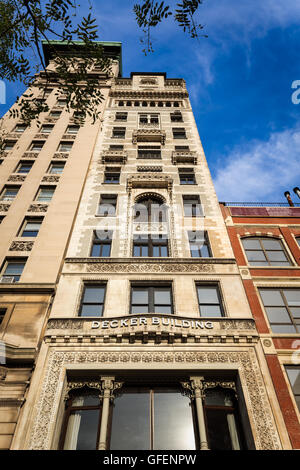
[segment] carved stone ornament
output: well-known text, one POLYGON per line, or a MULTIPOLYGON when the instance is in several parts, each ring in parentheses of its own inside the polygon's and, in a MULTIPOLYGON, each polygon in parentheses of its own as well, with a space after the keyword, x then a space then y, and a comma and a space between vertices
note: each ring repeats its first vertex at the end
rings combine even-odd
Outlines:
MULTIPOLYGON (((99 390, 101 393, 102 389, 102 386, 100 381, 93 381, 84 380, 80 381, 72 381, 68 382, 64 399, 67 400, 70 398, 70 394, 69 396, 70 391, 79 389, 87 387, 87 388, 99 390)), ((100 392, 99 394, 99 398, 103 398, 100 392)))
POLYGON ((36 159, 38 155, 38 152, 34 152, 28 151, 29 152, 24 152, 23 157, 24 158, 32 158, 36 159))
POLYGON ((133 131, 132 138, 132 142, 133 144, 137 144, 137 142, 159 142, 163 145, 165 144, 166 136, 166 132, 159 129, 147 128, 143 128, 145 129, 140 129, 133 131))
POLYGON ((139 188, 155 188, 160 189, 164 188, 171 192, 173 185, 173 180, 170 176, 150 173, 146 174, 147 175, 139 174, 133 175, 127 178, 127 188, 130 193, 132 189, 139 188))
POLYGON ((162 172, 162 167, 160 166, 138 166, 137 169, 137 171, 144 172, 162 172))
POLYGON ((0 203, 0 212, 7 212, 9 210, 10 206, 10 204, 8 203, 0 203))
POLYGON ((10 177, 8 179, 9 182, 24 182, 26 178, 26 175, 10 175, 10 177))
POLYGON ((56 152, 55 154, 54 152, 53 159, 67 159, 69 157, 69 153, 67 152, 56 152))
POLYGON ((101 160, 99 161, 103 164, 110 163, 118 163, 125 164, 127 160, 127 152, 123 151, 112 151, 109 150, 102 152, 101 160))
POLYGON ((197 157, 196 152, 188 151, 173 151, 172 154, 172 162, 174 165, 180 163, 189 163, 195 165, 197 164, 197 157))
POLYGON ((157 79, 153 77, 146 77, 148 78, 144 78, 140 79, 140 84, 143 85, 157 85, 157 79))
POLYGON ((47 212, 48 208, 48 204, 31 204, 29 208, 28 207, 28 212, 47 212))
POLYGON ((60 178, 60 176, 58 175, 47 175, 43 177, 42 182, 55 183, 59 182, 60 178))
POLYGON ((86 272, 91 273, 95 272, 98 273, 106 272, 115 273, 160 273, 183 272, 190 273, 188 272, 203 273, 211 273, 215 270, 213 265, 209 264, 181 264, 173 263, 175 264, 166 263, 162 263, 157 264, 147 263, 140 263, 121 264, 117 263, 113 264, 97 263, 92 263, 87 265, 86 272))
POLYGON ((33 241, 13 241, 9 249, 9 251, 31 251, 33 247, 34 243, 33 241))
POLYGON ((225 364, 228 371, 230 366, 235 369, 238 367, 245 400, 251 424, 253 428, 256 450, 276 450, 282 448, 266 390, 260 366, 254 348, 250 348, 246 351, 234 351, 208 352, 199 350, 195 351, 176 350, 176 352, 167 350, 155 351, 107 351, 103 350, 93 351, 88 350, 74 351, 51 351, 44 372, 42 388, 32 415, 33 424, 29 442, 25 449, 44 450, 50 449, 53 436, 54 428, 62 393, 61 385, 65 377, 65 372, 69 364, 74 370, 78 366, 88 368, 92 365, 94 371, 97 364, 101 371, 102 364, 111 364, 111 374, 116 369, 128 368, 131 363, 134 368, 139 364, 141 369, 145 369, 146 364, 164 364, 167 372, 171 363, 184 365, 188 370, 192 364, 197 364, 197 371, 204 366, 222 369, 225 364))

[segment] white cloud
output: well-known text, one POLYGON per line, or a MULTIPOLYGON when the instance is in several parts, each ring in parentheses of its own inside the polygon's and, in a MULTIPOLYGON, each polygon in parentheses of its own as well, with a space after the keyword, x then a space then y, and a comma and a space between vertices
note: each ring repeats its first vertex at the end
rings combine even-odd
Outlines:
POLYGON ((215 173, 214 182, 219 199, 223 201, 239 201, 251 202, 259 201, 263 202, 270 201, 278 202, 282 201, 285 202, 283 195, 284 191, 288 190, 292 193, 293 186, 300 186, 300 160, 299 156, 300 140, 300 124, 295 128, 271 134, 268 141, 253 141, 243 146, 235 147, 223 160, 219 160, 215 173))

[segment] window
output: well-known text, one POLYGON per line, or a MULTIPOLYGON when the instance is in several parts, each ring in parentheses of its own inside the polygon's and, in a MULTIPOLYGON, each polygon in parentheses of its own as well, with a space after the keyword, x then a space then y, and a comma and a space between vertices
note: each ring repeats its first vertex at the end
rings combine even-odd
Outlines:
POLYGON ((174 128, 172 129, 173 133, 173 138, 176 139, 186 139, 186 132, 184 128, 174 128))
POLYGON ((188 151, 190 150, 189 147, 190 146, 175 146, 175 151, 182 152, 188 151))
POLYGON ((7 260, 4 266, 4 269, 2 273, 2 278, 13 278, 13 282, 18 282, 25 266, 26 260, 22 259, 14 259, 10 260, 7 260))
POLYGON ((180 184, 183 185, 192 185, 196 184, 195 176, 194 171, 192 168, 179 168, 179 176, 180 184))
POLYGON ((131 101, 127 101, 126 104, 126 106, 132 106, 132 105, 131 101))
POLYGON ((123 107, 124 106, 124 102, 123 101, 119 101, 118 104, 118 106, 123 107))
POLYGON ((50 117, 53 118, 59 118, 61 115, 61 111, 51 111, 49 114, 50 117))
POLYGON ((217 387, 206 389, 204 395, 204 410, 209 450, 242 450, 245 446, 239 419, 237 400, 234 391, 229 388, 224 388, 221 386, 217 386, 217 387))
POLYGON ((124 145, 110 145, 109 148, 109 150, 116 151, 122 151, 124 149, 124 145))
POLYGON ((172 122, 183 122, 183 118, 181 112, 179 111, 175 111, 175 112, 170 114, 171 123, 172 122))
POLYGON ((17 124, 15 127, 14 132, 19 133, 23 133, 26 129, 28 127, 24 124, 17 124))
POLYGON ((300 410, 300 367, 298 366, 285 366, 285 369, 294 395, 299 412, 300 410))
POLYGON ((204 285, 201 284, 197 285, 196 284, 199 307, 200 317, 220 317, 224 316, 223 308, 222 306, 219 289, 217 285, 204 285))
POLYGON ((300 248, 300 237, 297 237, 296 240, 300 248))
POLYGON ((4 147, 2 148, 6 151, 9 151, 13 149, 13 148, 16 143, 16 141, 5 141, 4 143, 4 147))
POLYGON ((67 102, 65 99, 60 99, 58 100, 57 101, 57 106, 62 107, 66 106, 67 102))
POLYGON ((204 258, 211 257, 211 251, 208 238, 207 232, 201 231, 188 231, 188 235, 190 248, 191 257, 202 257, 204 258))
POLYGON ((4 317, 6 313, 7 309, 5 308, 0 308, 0 327, 3 322, 4 318, 4 317))
POLYGON ((146 196, 138 199, 137 203, 133 206, 133 212, 134 222, 137 223, 147 222, 151 223, 160 222, 165 222, 167 219, 167 206, 159 199, 154 196, 146 196))
POLYGON ((165 386, 158 386, 150 387, 145 384, 145 386, 140 385, 134 386, 123 386, 121 395, 115 399, 112 409, 112 423, 110 445, 110 450, 146 450, 150 449, 161 450, 165 450, 196 449, 196 432, 194 426, 193 413, 194 409, 189 397, 183 395, 179 386, 166 384, 165 386))
POLYGON ((113 130, 112 134, 112 138, 121 139, 125 138, 126 128, 124 127, 114 127, 113 130))
POLYGON ((171 285, 163 285, 158 285, 149 286, 145 285, 138 285, 132 286, 131 291, 131 314, 146 313, 156 313, 173 314, 172 295, 172 290, 171 285))
POLYGON ((70 152, 72 148, 73 144, 73 142, 61 142, 58 149, 59 152, 70 152))
POLYGON ((31 151, 35 151, 37 152, 41 151, 44 145, 44 141, 33 141, 29 149, 31 151))
POLYGON ((184 215, 188 217, 192 217, 203 216, 203 211, 200 200, 200 197, 196 195, 197 196, 191 195, 184 195, 183 197, 183 201, 184 215))
POLYGON ((58 163, 54 162, 56 163, 51 163, 49 168, 48 171, 49 174, 54 174, 58 175, 62 174, 63 171, 65 166, 65 162, 60 162, 58 163))
POLYGON ((161 159, 161 147, 159 146, 138 146, 138 150, 137 157, 139 159, 161 159))
POLYGON ((271 328, 274 333, 295 333, 300 332, 300 289, 287 289, 281 288, 271 289, 265 289, 261 288, 259 290, 266 313, 268 317, 271 328))
POLYGON ((79 316, 101 317, 103 314, 105 296, 106 286, 105 284, 90 284, 85 285, 81 303, 79 316))
POLYGON ((36 198, 37 201, 42 202, 50 202, 53 196, 55 189, 55 187, 41 187, 36 198))
POLYGON ((80 126, 76 125, 69 125, 66 130, 66 133, 69 134, 76 135, 78 132, 80 128, 80 126))
POLYGON ((46 124, 42 125, 42 126, 40 130, 41 133, 50 134, 54 127, 54 125, 49 124, 46 124))
POLYGON ((167 235, 159 234, 142 234, 140 235, 134 235, 133 244, 133 257, 168 257, 168 240, 167 235))
POLYGON ((98 215, 105 216, 114 216, 116 215, 117 195, 108 195, 105 194, 101 195, 100 203, 98 209, 98 215))
POLYGON ((115 121, 127 121, 127 119, 128 113, 126 112, 117 112, 115 117, 115 121))
POLYGON ((98 230, 94 232, 94 237, 92 245, 91 253, 90 257, 109 257, 111 252, 112 236, 112 231, 104 230, 98 230))
POLYGON ((24 237, 37 237, 38 234, 43 220, 42 218, 30 218, 26 219, 21 230, 19 236, 24 237))
POLYGON ((262 266, 266 265, 273 266, 285 266, 292 265, 288 257, 280 240, 276 239, 268 238, 251 237, 242 239, 242 243, 249 263, 252 266, 262 266))
POLYGON ((33 162, 28 161, 21 161, 18 166, 16 170, 16 173, 23 174, 28 174, 30 171, 33 165, 33 162))
POLYGON ((139 123, 143 128, 143 126, 158 127, 159 123, 159 115, 157 114, 140 114, 139 117, 139 123))
POLYGON ((8 186, 6 187, 5 187, 1 195, 1 196, 0 200, 5 201, 13 201, 17 195, 18 192, 20 188, 19 186, 8 186))
POLYGON ((61 441, 60 448, 64 450, 98 450, 99 433, 99 429, 101 418, 101 413, 102 409, 98 390, 85 387, 78 390, 74 390, 70 392, 70 397, 67 402, 63 427, 62 439, 61 441))
POLYGON ((120 178, 120 168, 111 168, 109 169, 107 168, 104 175, 104 183, 107 184, 119 184, 120 178))

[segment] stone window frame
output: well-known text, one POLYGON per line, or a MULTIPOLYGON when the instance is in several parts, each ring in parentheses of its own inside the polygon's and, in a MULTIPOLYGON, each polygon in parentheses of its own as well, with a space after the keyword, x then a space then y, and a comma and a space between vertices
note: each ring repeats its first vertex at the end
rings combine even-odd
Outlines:
MULTIPOLYGON (((174 289, 174 280, 138 280, 130 279, 129 282, 130 289, 129 298, 129 306, 128 315, 140 315, 137 313, 132 313, 132 295, 134 287, 148 287, 150 290, 150 297, 148 297, 148 308, 154 307, 154 291, 155 287, 162 287, 162 288, 166 287, 170 289, 170 293, 171 303, 170 305, 171 309, 171 313, 165 315, 170 315, 175 316, 176 314, 175 308, 174 289)), ((155 315, 154 311, 145 313, 141 313, 141 315, 155 315)))
POLYGON ((103 245, 107 246, 108 245, 110 246, 109 255, 107 256, 99 256, 102 258, 110 258, 112 253, 113 231, 114 230, 108 230, 110 237, 109 239, 102 240, 97 237, 97 230, 93 230, 92 233, 91 244, 90 246, 89 257, 94 258, 94 257, 98 258, 97 257, 92 255, 92 251, 93 251, 95 245, 103 245))
POLYGON ((132 256, 135 258, 142 258, 146 260, 149 258, 153 258, 153 248, 156 247, 166 247, 167 249, 167 256, 159 256, 159 258, 164 259, 168 258, 170 257, 170 253, 169 242, 168 234, 154 233, 149 233, 145 234, 139 233, 135 233, 134 236, 137 235, 142 236, 143 234, 146 240, 146 236, 147 238, 147 243, 133 239, 132 246, 132 256), (148 256, 147 257, 141 256, 135 256, 134 254, 134 250, 136 246, 147 246, 149 252, 147 253, 152 252, 152 254, 148 254, 148 256), (156 243, 152 241, 152 235, 156 236, 165 235, 165 238, 166 242, 161 241, 161 242, 157 241, 156 243))
POLYGON ((190 258, 193 259, 193 258, 206 259, 210 259, 214 257, 211 244, 208 230, 202 230, 200 231, 187 229, 186 232, 188 241, 190 258), (189 233, 193 233, 194 232, 204 232, 204 241, 205 241, 204 245, 207 246, 208 251, 209 255, 208 257, 198 256, 192 257, 191 252, 191 242, 189 233))
POLYGON ((101 193, 100 195, 99 202, 97 208, 97 212, 95 215, 98 217, 117 217, 118 205, 119 194, 117 193, 112 194, 110 193, 101 193), (105 199, 110 199, 115 201, 116 202, 112 204, 112 207, 114 207, 114 214, 110 214, 106 213, 102 214, 99 213, 101 204, 103 203, 105 206, 105 199))
POLYGON ((228 316, 225 305, 224 297, 221 285, 221 282, 217 280, 215 281, 197 280, 196 282, 195 280, 196 295, 198 310, 200 318, 228 318, 228 316), (198 287, 202 287, 200 286, 207 287, 216 287, 219 302, 219 306, 221 311, 221 315, 216 317, 202 316, 200 310, 200 305, 198 293, 198 287))
POLYGON ((0 277, 11 277, 18 276, 19 278, 18 280, 14 280, 13 283, 19 283, 21 278, 28 259, 28 257, 6 257, 3 262, 0 271, 0 277), (20 264, 23 263, 24 265, 21 274, 5 274, 5 272, 9 264, 20 264))
POLYGON ((20 237, 28 239, 29 238, 35 238, 38 236, 41 226, 43 222, 44 218, 43 216, 26 216, 23 221, 17 233, 17 236, 20 237), (38 223, 36 222, 40 222, 40 227, 36 235, 33 235, 29 237, 23 235, 23 233, 28 223, 38 223))
POLYGON ((21 186, 19 185, 10 185, 8 184, 4 186, 0 194, 0 201, 7 202, 12 202, 15 200, 19 193, 21 186), (4 200, 6 192, 10 189, 13 190, 13 189, 17 190, 17 191, 13 198, 9 199, 5 199, 4 200))
POLYGON ((203 204, 202 206, 200 195, 198 194, 183 194, 182 197, 182 201, 183 213, 184 217, 192 217, 190 218, 204 217, 203 204), (199 204, 201 212, 200 214, 194 213, 196 212, 196 208, 194 208, 194 204, 189 204, 192 205, 192 215, 187 215, 185 212, 185 205, 187 205, 189 200, 190 201, 194 201, 192 200, 197 201, 195 205, 199 204))
POLYGON ((83 279, 81 283, 81 285, 79 295, 79 301, 76 310, 76 317, 85 319, 88 318, 103 318, 105 315, 105 310, 106 300, 107 294, 108 280, 101 280, 103 279, 95 280, 89 280, 83 279), (81 315, 84 296, 86 287, 92 287, 94 286, 105 287, 104 294, 103 303, 98 303, 103 306, 102 307, 102 314, 97 316, 83 316, 81 315))
POLYGON ((34 199, 34 201, 39 202, 49 203, 51 202, 53 197, 55 193, 56 187, 56 185, 46 186, 48 185, 40 185, 34 199), (51 199, 43 200, 39 200, 40 195, 43 189, 53 189, 53 193, 52 194, 51 199))

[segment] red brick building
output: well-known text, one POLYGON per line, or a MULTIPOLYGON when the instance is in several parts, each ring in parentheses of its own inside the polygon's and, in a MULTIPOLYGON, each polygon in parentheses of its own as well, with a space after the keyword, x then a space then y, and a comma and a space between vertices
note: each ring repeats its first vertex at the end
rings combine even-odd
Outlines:
POLYGON ((292 207, 285 204, 279 204, 225 203, 220 204, 236 260, 238 264, 249 303, 253 314, 272 379, 279 408, 278 412, 283 419, 292 448, 299 449, 300 445, 300 203, 292 207))

